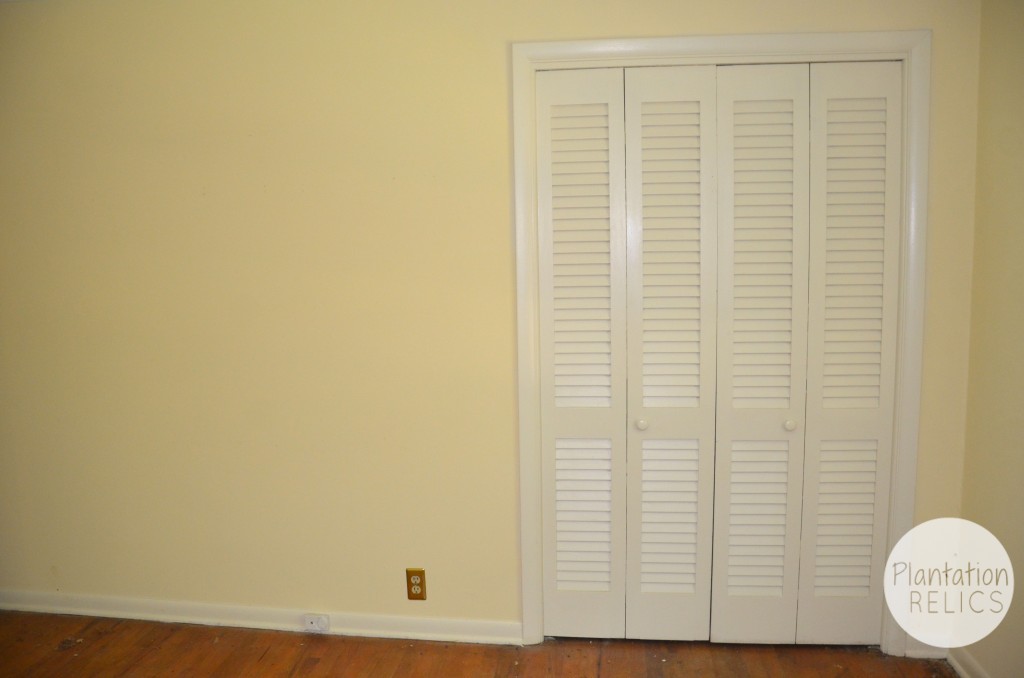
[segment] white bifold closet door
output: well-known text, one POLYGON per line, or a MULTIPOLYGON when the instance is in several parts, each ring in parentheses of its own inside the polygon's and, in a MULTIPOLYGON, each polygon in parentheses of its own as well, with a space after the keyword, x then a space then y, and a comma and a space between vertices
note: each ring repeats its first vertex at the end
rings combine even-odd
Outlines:
POLYGON ((538 173, 540 306, 544 544, 545 634, 602 637, 625 636, 626 442, 626 319, 625 156, 622 73, 621 69, 543 73, 537 82, 539 168, 538 173))
POLYGON ((711 640, 730 642, 878 643, 880 638, 894 393, 902 119, 900 64, 874 63, 723 67, 718 70, 719 138, 719 272, 718 397, 712 622, 711 640))
POLYGON ((806 427, 797 642, 878 644, 884 605, 882 593, 890 490, 897 346, 897 315, 900 256, 902 128, 902 64, 895 62, 818 64, 811 66, 811 206, 806 427))
POLYGON ((878 642, 891 431, 899 225, 900 65, 857 64, 599 69, 544 72, 537 75, 539 329, 544 536, 544 633, 550 635, 768 642, 878 642))
POLYGON ((709 624, 714 435, 714 128, 715 67, 627 70, 618 69, 541 73, 538 78, 539 236, 544 483, 545 633, 556 635, 662 638, 708 638, 709 624))
POLYGON ((627 451, 626 632, 628 637, 654 639, 707 639, 709 630, 715 419, 715 292, 716 280, 715 223, 715 67, 699 66, 625 70, 627 213, 627 451))
POLYGON ((793 642, 797 605, 801 524, 808 281, 808 104, 809 70, 806 64, 722 67, 718 70, 720 184, 719 189, 719 280, 718 387, 712 639, 730 642, 793 642))

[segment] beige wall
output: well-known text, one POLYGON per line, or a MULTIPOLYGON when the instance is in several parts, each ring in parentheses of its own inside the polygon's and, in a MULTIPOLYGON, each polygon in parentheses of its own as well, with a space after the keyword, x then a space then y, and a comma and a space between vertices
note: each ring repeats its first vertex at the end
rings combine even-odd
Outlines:
POLYGON ((62 1, 0 4, 0 590, 65 592, 364 613, 512 620, 519 619, 514 260, 510 204, 509 44, 518 41, 722 33, 931 29, 934 33, 928 305, 917 513, 920 519, 959 513, 964 444, 976 148, 979 5, 967 0, 721 0, 716 2, 552 0, 354 2, 62 1), (427 567, 431 600, 420 604, 404 601, 402 568, 427 567))
MULTIPOLYGON (((984 0, 982 7, 982 31, 976 232, 971 333, 970 373, 963 515, 993 531, 1007 550, 1019 576, 1024 572, 1024 494, 1021 485, 1024 475, 1024 319, 1024 121, 1021 116, 1024 105, 1024 4, 1017 0, 984 0)), ((1024 670, 1024 604, 1020 587, 1002 625, 968 652, 995 678, 1015 678, 1024 670)))

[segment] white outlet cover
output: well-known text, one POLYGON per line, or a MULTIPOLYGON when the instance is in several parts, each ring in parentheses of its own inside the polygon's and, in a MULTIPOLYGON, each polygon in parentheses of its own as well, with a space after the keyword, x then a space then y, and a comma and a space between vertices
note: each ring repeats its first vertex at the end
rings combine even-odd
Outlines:
POLYGON ((325 633, 329 631, 330 625, 330 619, 328 615, 316 614, 307 614, 303 616, 303 630, 316 633, 325 633))

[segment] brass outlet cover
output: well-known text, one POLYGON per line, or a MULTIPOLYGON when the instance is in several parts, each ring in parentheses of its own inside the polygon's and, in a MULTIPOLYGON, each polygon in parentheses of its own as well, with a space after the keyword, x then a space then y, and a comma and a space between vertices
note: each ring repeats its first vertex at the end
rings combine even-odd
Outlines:
POLYGON ((425 570, 421 568, 406 568, 406 577, 407 595, 409 600, 426 600, 426 591, 425 570))

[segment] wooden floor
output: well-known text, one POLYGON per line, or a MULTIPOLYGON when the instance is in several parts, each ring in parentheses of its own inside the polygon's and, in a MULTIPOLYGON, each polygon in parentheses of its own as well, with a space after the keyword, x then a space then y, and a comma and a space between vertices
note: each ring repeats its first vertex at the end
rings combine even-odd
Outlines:
POLYGON ((886 657, 876 649, 808 646, 755 646, 641 641, 551 640, 536 646, 523 647, 374 639, 69 616, 0 611, 0 676, 86 677, 145 676, 216 676, 220 677, 313 676, 404 678, 513 677, 556 676, 562 678, 592 677, 650 677, 799 678, 846 677, 953 678, 957 676, 946 662, 886 657))

